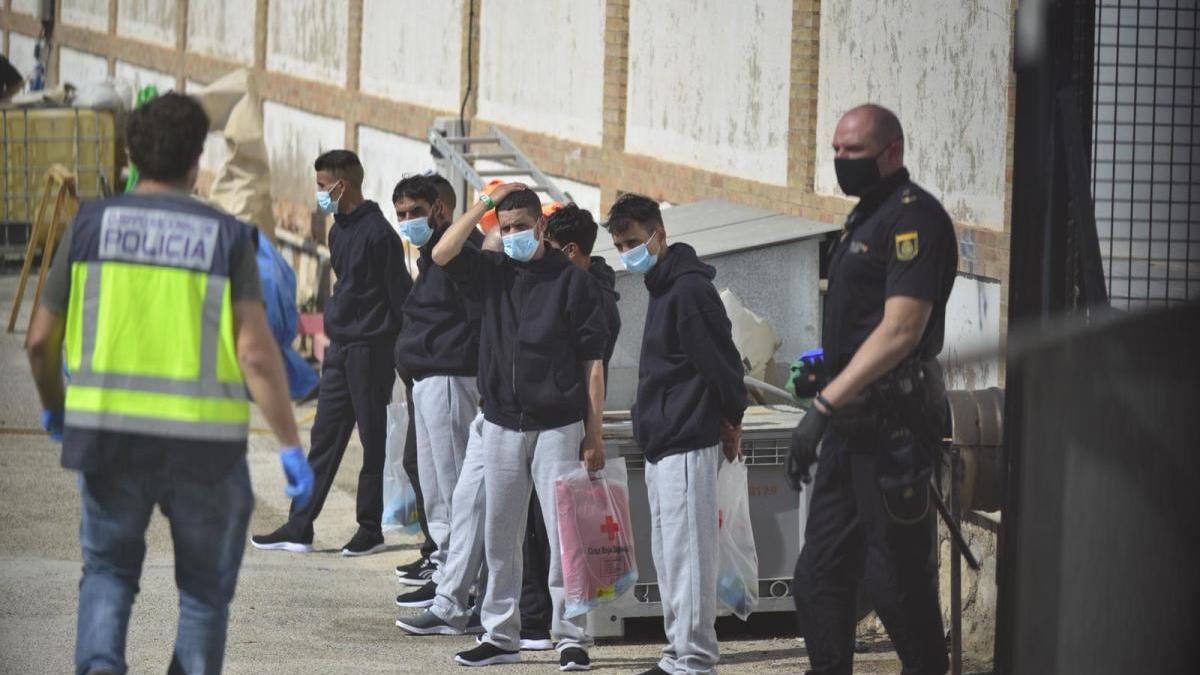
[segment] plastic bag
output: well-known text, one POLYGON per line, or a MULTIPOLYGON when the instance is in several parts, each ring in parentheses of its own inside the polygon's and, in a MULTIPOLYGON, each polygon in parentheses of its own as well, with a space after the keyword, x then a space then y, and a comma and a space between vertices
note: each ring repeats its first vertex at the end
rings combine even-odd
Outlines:
POLYGON ((731 462, 724 462, 718 474, 719 543, 720 553, 717 594, 719 602, 740 619, 746 620, 758 603, 758 563, 748 503, 748 474, 744 459, 731 462))
POLYGON ((585 614, 599 606, 613 601, 632 589, 638 578, 629 506, 625 459, 610 459, 602 471, 589 473, 581 463, 566 463, 555 484, 555 500, 565 593, 565 618, 571 618, 585 614))
POLYGON ((387 405, 387 426, 385 446, 385 463, 383 475, 383 494, 384 508, 382 522, 382 530, 390 532, 402 532, 411 534, 420 530, 415 492, 403 466, 403 458, 407 436, 408 412, 406 405, 401 402, 394 402, 387 405))

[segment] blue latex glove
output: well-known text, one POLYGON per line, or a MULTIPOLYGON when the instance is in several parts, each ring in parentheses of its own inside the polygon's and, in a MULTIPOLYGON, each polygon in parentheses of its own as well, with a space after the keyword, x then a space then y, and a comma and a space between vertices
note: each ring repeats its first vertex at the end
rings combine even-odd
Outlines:
POLYGON ((64 410, 60 409, 54 410, 43 410, 42 417, 42 426, 48 433, 51 439, 58 442, 63 441, 64 410))
POLYGON ((301 448, 297 447, 284 448, 280 453, 280 458, 287 481, 285 489, 285 494, 294 500, 297 508, 303 508, 312 496, 314 476, 301 448))

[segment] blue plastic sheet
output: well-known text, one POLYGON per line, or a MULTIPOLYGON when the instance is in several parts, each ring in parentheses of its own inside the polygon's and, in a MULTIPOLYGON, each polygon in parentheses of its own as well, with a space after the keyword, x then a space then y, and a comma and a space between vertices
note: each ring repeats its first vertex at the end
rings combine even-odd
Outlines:
POLYGON ((258 234, 259 242, 257 260, 269 327, 281 350, 289 385, 289 392, 292 399, 300 399, 317 385, 318 374, 291 345, 297 334, 299 315, 295 302, 296 286, 295 274, 284 258, 272 245, 264 233, 259 229, 258 234))

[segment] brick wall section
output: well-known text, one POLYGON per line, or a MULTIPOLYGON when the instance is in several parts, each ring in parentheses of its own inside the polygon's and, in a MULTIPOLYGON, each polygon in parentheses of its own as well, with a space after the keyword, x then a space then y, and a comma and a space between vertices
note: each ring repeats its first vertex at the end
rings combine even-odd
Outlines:
MULTIPOLYGON (((629 0, 608 0, 606 5, 603 98, 603 133, 601 146, 591 146, 546 134, 506 127, 502 128, 543 171, 600 186, 603 212, 621 191, 635 191, 676 204, 714 197, 771 209, 822 222, 839 223, 853 202, 812 192, 816 144, 829 140, 815 138, 821 0, 793 0, 787 187, 774 186, 624 152, 628 60, 629 0)), ((357 125, 363 124, 423 140, 435 117, 458 114, 380 98, 358 92, 362 9, 362 0, 350 0, 350 33, 348 43, 349 87, 333 86, 265 70, 266 20, 271 0, 255 0, 255 70, 263 99, 347 121, 346 141, 351 148, 357 143, 357 125)), ((206 83, 243 64, 186 51, 186 0, 180 0, 179 44, 171 49, 116 35, 116 2, 111 3, 108 34, 60 24, 55 31, 57 44, 107 57, 111 72, 117 60, 174 74, 179 82, 189 79, 206 83)), ((1007 307, 1010 200, 1006 194, 1004 231, 958 223, 961 246, 960 271, 1002 281, 1002 318, 1007 307)), ((467 119, 474 115, 478 85, 478 49, 473 49, 470 63, 466 58, 468 39, 478 46, 480 0, 466 0, 463 13, 463 88, 469 71, 474 85, 467 101, 467 119), (466 35, 468 12, 473 6, 476 17, 473 33, 466 35)), ((35 36, 39 27, 33 18, 12 12, 8 0, 0 14, 4 29, 35 36)), ((307 227, 310 205, 277 204, 276 211, 281 220, 304 231, 307 227)), ((1006 178, 1011 185, 1014 96, 1015 81, 1010 74, 1008 141, 1006 151, 1006 178)))

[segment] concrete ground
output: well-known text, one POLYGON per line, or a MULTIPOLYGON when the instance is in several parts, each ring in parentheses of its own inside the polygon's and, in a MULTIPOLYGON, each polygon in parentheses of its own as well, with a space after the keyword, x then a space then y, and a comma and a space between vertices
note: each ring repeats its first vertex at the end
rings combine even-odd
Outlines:
MULTIPOLYGON (((416 558, 417 540, 414 536, 392 536, 387 552, 363 558, 344 558, 337 552, 354 531, 354 491, 360 453, 352 446, 317 525, 315 553, 304 555, 259 551, 248 545, 229 628, 226 668, 227 673, 419 673, 465 672, 451 661, 454 652, 471 647, 471 637, 407 637, 394 626, 394 597, 400 590, 391 568, 416 558)), ((71 672, 80 559, 78 542, 79 506, 75 475, 59 467, 59 448, 40 431, 38 403, 21 346, 32 294, 30 290, 15 334, 0 333, 0 673, 58 673, 71 672)), ((128 638, 127 657, 133 673, 164 673, 170 658, 177 608, 173 580, 172 547, 165 519, 156 514, 147 533, 149 548, 128 638)), ((807 664, 801 643, 790 636, 790 615, 758 619, 748 627, 721 623, 722 673, 802 672, 807 664)), ((248 457, 257 501, 250 528, 255 533, 267 532, 283 522, 288 507, 273 437, 260 431, 253 434, 248 457)), ((625 640, 599 643, 591 652, 595 671, 640 672, 657 662, 662 626, 647 622, 636 625, 625 640)), ((857 658, 856 673, 895 673, 900 665, 884 642, 857 658)), ((498 667, 500 673, 557 672, 554 652, 526 652, 520 665, 498 667)), ((10 268, 0 276, 0 311, 6 323, 17 281, 10 268)), ((297 420, 312 420, 312 404, 296 409, 297 420)))

